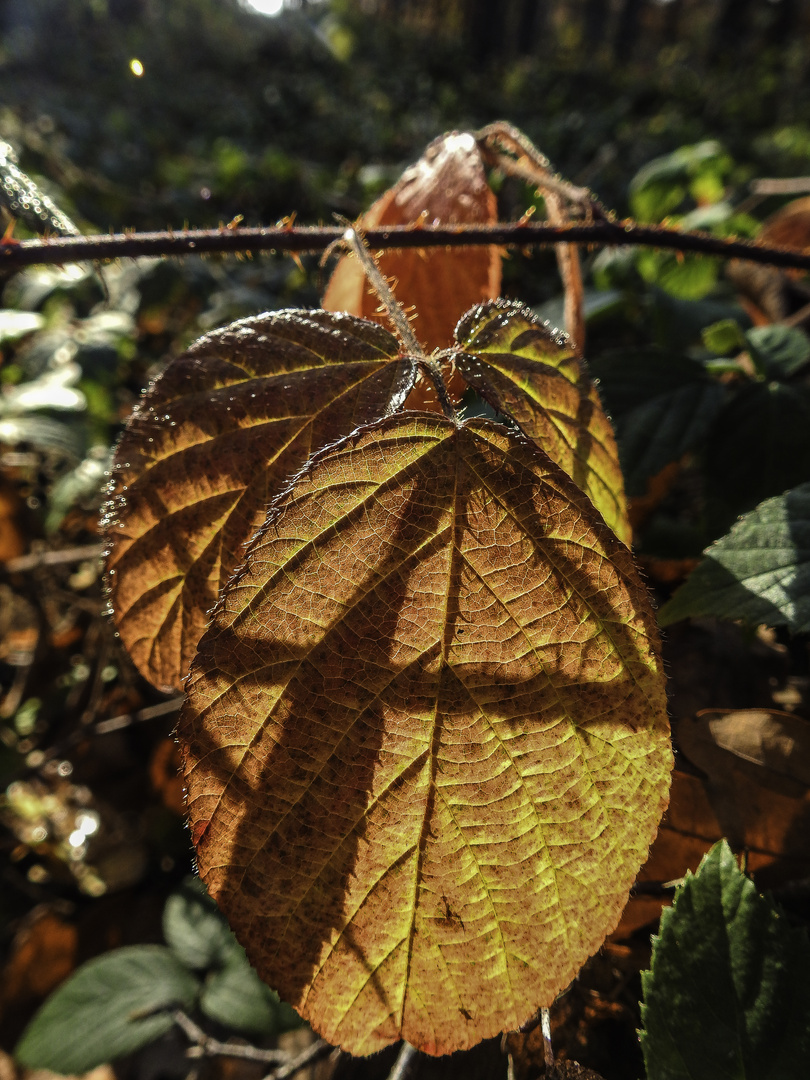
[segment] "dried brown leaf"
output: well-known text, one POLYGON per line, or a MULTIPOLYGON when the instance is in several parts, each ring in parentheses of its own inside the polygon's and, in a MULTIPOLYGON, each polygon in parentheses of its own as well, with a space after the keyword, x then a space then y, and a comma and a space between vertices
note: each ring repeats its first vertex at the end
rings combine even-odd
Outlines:
MULTIPOLYGON (((496 199, 488 185, 480 153, 472 134, 453 132, 434 140, 417 163, 407 169, 396 185, 383 195, 360 219, 359 229, 405 225, 460 224, 491 224, 497 221, 496 199)), ((413 331, 428 352, 451 345, 455 323, 471 305, 500 294, 501 260, 497 246, 458 249, 388 250, 378 256, 381 272, 393 282, 397 299, 404 308, 415 312, 413 331)), ((324 310, 346 311, 388 325, 388 319, 356 259, 344 255, 336 266, 323 299, 324 310)), ((424 401, 408 403, 411 408, 424 407, 424 401)))

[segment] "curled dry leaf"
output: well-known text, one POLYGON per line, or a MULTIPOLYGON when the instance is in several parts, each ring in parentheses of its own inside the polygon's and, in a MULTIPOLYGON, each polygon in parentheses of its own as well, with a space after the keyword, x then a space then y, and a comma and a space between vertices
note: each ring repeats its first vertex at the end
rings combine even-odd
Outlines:
MULTIPOLYGON (((406 225, 459 224, 494 224, 497 220, 496 198, 488 185, 480 152, 473 134, 452 132, 433 140, 420 160, 406 170, 398 182, 362 216, 357 226, 361 229, 406 225)), ((393 281, 398 302, 407 310, 417 313, 412 328, 427 352, 450 346, 456 321, 474 304, 499 296, 501 281, 501 254, 496 246, 457 249, 389 250, 379 254, 378 265, 385 276, 393 281)), ((388 318, 355 257, 341 257, 328 283, 322 305, 327 310, 344 311, 389 325, 388 318)), ((407 407, 416 409, 430 407, 440 411, 430 384, 420 380, 407 407)), ((451 393, 464 391, 449 378, 451 393)))
POLYGON ((431 1054, 449 1053, 519 1024, 553 1000, 615 925, 665 808, 672 761, 654 616, 630 555, 563 471, 533 443, 485 420, 456 424, 431 414, 408 413, 372 424, 316 457, 272 509, 242 572, 225 591, 195 660, 180 721, 190 819, 201 874, 262 976, 330 1041, 365 1055, 401 1038, 431 1054))
POLYGON ((463 353, 456 357, 456 366, 468 383, 501 412, 508 415, 558 463, 588 497, 620 539, 629 546, 632 538, 615 435, 592 381, 567 338, 540 322, 527 307, 501 299, 481 305, 466 314, 459 322, 455 335, 463 353))
POLYGON ((131 418, 116 451, 105 529, 109 544, 107 571, 117 628, 140 672, 158 687, 179 689, 221 588, 244 558, 244 545, 263 522, 269 501, 315 450, 396 407, 411 387, 414 374, 409 361, 398 359, 398 342, 380 326, 348 316, 323 312, 285 311, 246 319, 204 337, 173 362, 154 383, 131 418))
MULTIPOLYGON (((701 768, 706 760, 705 752, 715 748, 732 754, 741 760, 755 765, 772 774, 774 781, 792 780, 804 788, 810 788, 810 723, 797 715, 770 709, 741 709, 732 711, 722 710, 702 710, 693 721, 683 721, 678 725, 679 744, 690 759, 701 768)), ((703 771, 712 772, 711 766, 703 771)))

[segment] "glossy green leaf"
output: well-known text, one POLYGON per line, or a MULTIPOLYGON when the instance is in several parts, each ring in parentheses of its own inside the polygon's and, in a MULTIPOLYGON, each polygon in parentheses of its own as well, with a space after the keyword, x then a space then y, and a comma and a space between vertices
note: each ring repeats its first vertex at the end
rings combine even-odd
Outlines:
POLYGON ((141 945, 114 950, 83 965, 51 995, 29 1024, 15 1049, 15 1057, 23 1066, 68 1074, 80 1074, 147 1045, 169 1030, 173 1024, 172 1009, 192 1007, 199 991, 199 983, 169 949, 162 946, 141 945))
POLYGON ((651 971, 643 973, 642 1042, 648 1080, 806 1080, 810 1055, 810 944, 804 931, 793 929, 740 870, 725 840, 715 845, 694 876, 690 875, 679 889, 672 908, 663 912, 659 935, 654 941, 651 971))
POLYGON ((703 560, 659 613, 659 623, 666 625, 690 616, 712 616, 743 619, 752 624, 785 625, 794 632, 810 632, 810 483, 806 483, 780 496, 767 500, 736 522, 731 531, 708 549, 703 560))

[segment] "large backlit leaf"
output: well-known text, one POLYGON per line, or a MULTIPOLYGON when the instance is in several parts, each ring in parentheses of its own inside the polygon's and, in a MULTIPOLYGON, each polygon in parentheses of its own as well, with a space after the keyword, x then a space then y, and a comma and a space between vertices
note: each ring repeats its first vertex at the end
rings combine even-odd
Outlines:
POLYGON ((690 616, 713 616, 744 619, 751 624, 785 625, 795 632, 810 632, 810 483, 806 483, 782 495, 765 501, 736 522, 729 533, 708 548, 703 559, 684 584, 662 608, 658 615, 662 626, 690 616))
POLYGON ((666 804, 671 755, 654 618, 629 554, 571 480, 534 443, 485 420, 456 424, 426 413, 407 413, 372 424, 318 457, 273 508, 240 576, 226 589, 194 664, 178 732, 183 748, 190 820, 200 872, 261 975, 326 1038, 358 1055, 403 1038, 431 1054, 449 1053, 516 1026, 563 989, 616 923, 666 804))
POLYGON ((663 913, 660 932, 654 943, 651 971, 643 974, 644 993, 642 1046, 649 1080, 800 1080, 806 1076, 810 1042, 807 1017, 810 1006, 810 945, 805 931, 793 929, 739 869, 728 845, 724 841, 714 846, 694 876, 689 875, 678 891, 672 908, 663 913))
MULTIPOLYGON (((433 141, 421 159, 406 170, 401 179, 362 216, 359 226, 368 229, 390 225, 491 224, 497 220, 496 199, 487 181, 480 152, 472 134, 452 132, 433 141)), ((428 350, 450 346, 455 323, 471 305, 499 295, 501 278, 501 258, 497 246, 458 249, 390 250, 379 254, 381 272, 394 280, 397 299, 405 308, 415 310, 414 333, 428 350)), ((380 311, 380 301, 367 282, 360 264, 352 257, 342 257, 332 275, 323 300, 325 310, 344 310, 388 325, 387 315, 380 311)))
POLYGON ((593 384, 566 338, 539 321, 530 310, 517 303, 498 300, 480 305, 459 321, 455 336, 464 353, 456 356, 456 364, 466 380, 497 408, 510 416, 558 463, 590 499, 622 541, 629 545, 632 539, 614 433, 593 384))
POLYGON ((179 687, 220 589, 244 558, 244 545, 264 519, 268 503, 286 479, 318 448, 389 411, 411 386, 410 361, 396 360, 400 347, 389 333, 373 323, 326 312, 285 311, 246 319, 201 338, 154 383, 129 423, 116 452, 111 489, 111 512, 105 526, 111 547, 107 565, 117 628, 140 671, 159 687, 179 687))

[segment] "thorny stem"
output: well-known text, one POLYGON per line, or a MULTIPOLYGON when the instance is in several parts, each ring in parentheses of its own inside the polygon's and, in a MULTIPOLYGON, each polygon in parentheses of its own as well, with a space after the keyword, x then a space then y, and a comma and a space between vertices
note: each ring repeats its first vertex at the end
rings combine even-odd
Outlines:
MULTIPOLYGON (((364 233, 366 242, 373 250, 497 245, 524 248, 562 243, 577 243, 664 248, 810 271, 810 254, 746 240, 733 240, 661 226, 650 226, 610 219, 575 225, 554 225, 524 221, 492 225, 400 226, 371 229, 364 233)), ((262 251, 321 252, 344 238, 344 227, 281 227, 276 228, 192 230, 26 240, 18 244, 0 245, 0 273, 28 266, 145 257, 167 257, 194 254, 222 254, 251 255, 262 251)))
POLYGON ((552 173, 550 162, 520 130, 505 122, 499 121, 485 127, 476 133, 476 139, 482 152, 492 165, 551 192, 583 210, 589 218, 603 219, 607 217, 605 209, 588 188, 577 186, 552 173))
POLYGON ((423 358, 418 361, 418 366, 422 373, 427 376, 436 391, 438 399, 444 414, 449 420, 457 421, 457 416, 445 384, 440 365, 436 360, 429 358, 423 358))
POLYGON ((379 267, 354 226, 349 226, 342 237, 362 264, 365 275, 377 296, 385 308, 390 319, 397 331, 402 343, 410 354, 422 361, 427 360, 423 349, 413 332, 411 325, 403 309, 396 299, 379 267))

